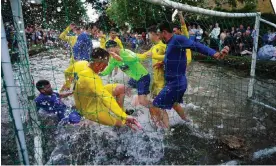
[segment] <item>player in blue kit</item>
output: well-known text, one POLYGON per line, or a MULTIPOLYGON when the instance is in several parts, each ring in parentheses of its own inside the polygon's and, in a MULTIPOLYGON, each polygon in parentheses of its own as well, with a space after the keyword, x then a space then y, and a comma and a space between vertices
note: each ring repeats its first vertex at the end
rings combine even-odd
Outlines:
MULTIPOLYGON (((228 54, 229 49, 227 46, 222 49, 221 52, 217 52, 214 50, 200 43, 190 40, 186 37, 182 35, 174 35, 170 23, 165 22, 158 25, 158 29, 160 37, 163 41, 163 42, 167 44, 167 48, 165 54, 164 64, 165 76, 165 86, 156 97, 153 102, 154 106, 163 110, 174 108, 179 115, 183 120, 190 121, 186 117, 184 110, 179 103, 182 103, 184 94, 187 88, 186 67, 187 64, 186 49, 190 49, 196 52, 219 59, 223 58, 224 56, 228 54)), ((168 128, 169 126, 169 118, 167 112, 162 110, 162 114, 160 114, 159 120, 163 122, 164 126, 168 128)))
POLYGON ((54 92, 53 91, 50 82, 46 80, 40 80, 36 83, 36 87, 40 93, 38 97, 35 100, 37 110, 41 109, 45 111, 48 115, 52 114, 56 114, 59 120, 67 123, 76 124, 80 122, 81 121, 81 117, 79 113, 76 111, 72 111, 67 118, 66 116, 65 118, 65 114, 67 107, 61 100, 61 98, 64 98, 69 96, 73 94, 71 93, 67 93, 61 94, 54 92))

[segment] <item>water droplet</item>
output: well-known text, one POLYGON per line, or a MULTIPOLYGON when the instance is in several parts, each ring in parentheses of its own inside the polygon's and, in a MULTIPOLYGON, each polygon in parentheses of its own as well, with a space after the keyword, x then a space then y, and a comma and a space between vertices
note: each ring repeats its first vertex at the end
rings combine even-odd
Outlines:
POLYGON ((21 30, 20 33, 23 33, 25 31, 21 30))
POLYGON ((35 3, 36 1, 35 0, 31 0, 31 3, 35 3))
POLYGON ((57 11, 60 12, 61 10, 61 8, 59 7, 57 7, 57 11))
POLYGON ((18 24, 22 24, 22 20, 21 22, 19 19, 18 24))
POLYGON ((58 1, 58 3, 61 3, 63 1, 59 0, 58 1))
POLYGON ((83 1, 83 3, 87 1, 85 0, 81 0, 82 3, 83 1))

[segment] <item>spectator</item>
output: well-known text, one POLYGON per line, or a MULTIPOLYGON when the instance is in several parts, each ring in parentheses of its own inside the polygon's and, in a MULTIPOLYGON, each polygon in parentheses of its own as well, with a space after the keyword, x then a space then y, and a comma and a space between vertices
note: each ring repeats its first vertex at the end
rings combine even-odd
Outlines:
POLYGON ((242 39, 241 48, 242 46, 241 51, 242 49, 241 54, 242 55, 248 54, 250 55, 252 54, 253 42, 253 40, 251 36, 250 35, 250 31, 248 30, 246 30, 245 34, 242 39))
POLYGON ((247 31, 250 31, 250 35, 252 31, 250 26, 248 26, 247 29, 247 31))
POLYGON ((241 24, 237 32, 241 32, 242 34, 245 33, 245 30, 243 25, 241 24))
POLYGON ((200 42, 202 38, 203 31, 200 26, 200 25, 197 26, 196 37, 196 42, 200 42))
POLYGON ((235 27, 232 27, 231 29, 231 33, 230 31, 232 37, 234 37, 236 33, 235 27))
POLYGON ((266 45, 262 47, 261 47, 258 52, 257 57, 257 59, 262 60, 274 60, 275 62, 276 58, 276 47, 273 47, 273 45, 266 45))
POLYGON ((276 32, 272 32, 270 29, 268 32, 268 43, 270 44, 274 43, 273 42, 276 38, 276 32))
POLYGON ((190 26, 188 27, 189 32, 189 36, 190 40, 195 41, 197 29, 196 28, 194 24, 192 27, 190 26), (190 30, 189 28, 190 27, 190 30))
POLYGON ((144 32, 142 32, 142 36, 141 34, 143 41, 143 43, 146 43, 146 33, 144 32))
POLYGON ((241 54, 239 53, 242 52, 243 43, 242 34, 241 32, 237 32, 237 34, 235 38, 234 37, 235 49, 235 54, 237 55, 241 54))
POLYGON ((210 42, 210 47, 216 50, 218 50, 219 42, 218 37, 220 33, 220 28, 218 23, 216 23, 214 28, 213 29, 210 34, 211 39, 210 42))
POLYGON ((137 41, 137 40, 134 34, 131 34, 130 42, 131 46, 131 49, 134 50, 136 49, 137 41))
POLYGON ((210 46, 210 34, 213 28, 213 25, 210 25, 208 29, 203 33, 205 34, 204 41, 208 44, 206 45, 210 46))

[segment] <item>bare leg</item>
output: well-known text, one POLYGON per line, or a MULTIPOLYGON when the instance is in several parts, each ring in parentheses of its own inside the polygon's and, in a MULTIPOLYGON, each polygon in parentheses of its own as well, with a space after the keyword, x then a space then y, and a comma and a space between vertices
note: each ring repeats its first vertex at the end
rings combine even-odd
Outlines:
POLYGON ((185 113, 184 109, 180 106, 181 105, 177 103, 173 105, 173 108, 183 120, 186 120, 184 121, 188 120, 185 114, 185 113))
POLYGON ((124 105, 124 98, 126 91, 125 93, 126 89, 125 91, 125 86, 121 84, 117 85, 116 87, 113 91, 113 96, 115 97, 118 104, 122 109, 124 105))
POLYGON ((140 95, 138 96, 139 102, 140 104, 148 108, 149 108, 151 116, 151 118, 155 124, 156 125, 161 126, 159 127, 169 128, 169 118, 167 112, 164 110, 162 110, 152 105, 152 103, 148 100, 146 95, 140 95))

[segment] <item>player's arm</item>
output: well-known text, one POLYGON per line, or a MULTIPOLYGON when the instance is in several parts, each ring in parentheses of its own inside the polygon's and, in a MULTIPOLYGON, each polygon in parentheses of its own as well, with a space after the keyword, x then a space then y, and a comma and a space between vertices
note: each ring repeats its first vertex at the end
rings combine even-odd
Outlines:
POLYGON ((188 38, 189 38, 189 34, 185 21, 185 19, 184 19, 182 11, 179 11, 178 13, 181 25, 181 29, 182 35, 184 35, 188 38))
POLYGON ((63 89, 69 89, 74 78, 73 77, 73 71, 74 65, 70 65, 64 72, 65 80, 65 84, 63 85, 63 89))
POLYGON ((222 52, 217 52, 217 51, 213 49, 208 47, 208 46, 201 44, 201 43, 190 40, 184 36, 179 36, 177 42, 182 46, 180 47, 189 48, 194 51, 208 56, 212 56, 218 59, 221 58, 223 58, 229 51, 229 47, 226 46, 225 48, 220 51, 222 52))
POLYGON ((163 61, 165 56, 164 54, 166 49, 166 46, 164 45, 156 45, 154 48, 152 55, 152 58, 160 61, 163 61))
POLYGON ((138 54, 136 54, 140 61, 143 61, 147 59, 149 54, 151 53, 151 49, 141 54, 136 53, 138 54))
POLYGON ((139 59, 137 55, 135 53, 135 56, 129 55, 129 53, 125 51, 123 52, 122 53, 121 51, 120 56, 123 60, 124 61, 131 62, 135 61, 139 61, 139 59))
POLYGON ((90 90, 97 95, 97 99, 98 97, 101 101, 102 99, 103 104, 112 111, 115 115, 123 120, 126 120, 127 116, 127 115, 118 104, 116 100, 104 87, 101 81, 100 77, 95 75, 96 76, 92 79, 93 78, 84 78, 90 80, 87 80, 87 85, 89 86, 89 90, 90 90))
POLYGON ((64 41, 69 42, 70 40, 70 36, 67 36, 70 31, 72 26, 70 25, 60 34, 59 38, 64 41))
POLYGON ((98 74, 101 76, 105 76, 108 75, 113 71, 116 66, 117 68, 117 66, 113 59, 110 59, 108 65, 105 69, 105 70, 98 74))
POLYGON ((65 98, 73 94, 73 92, 68 92, 66 93, 59 93, 59 97, 61 98, 65 98))

